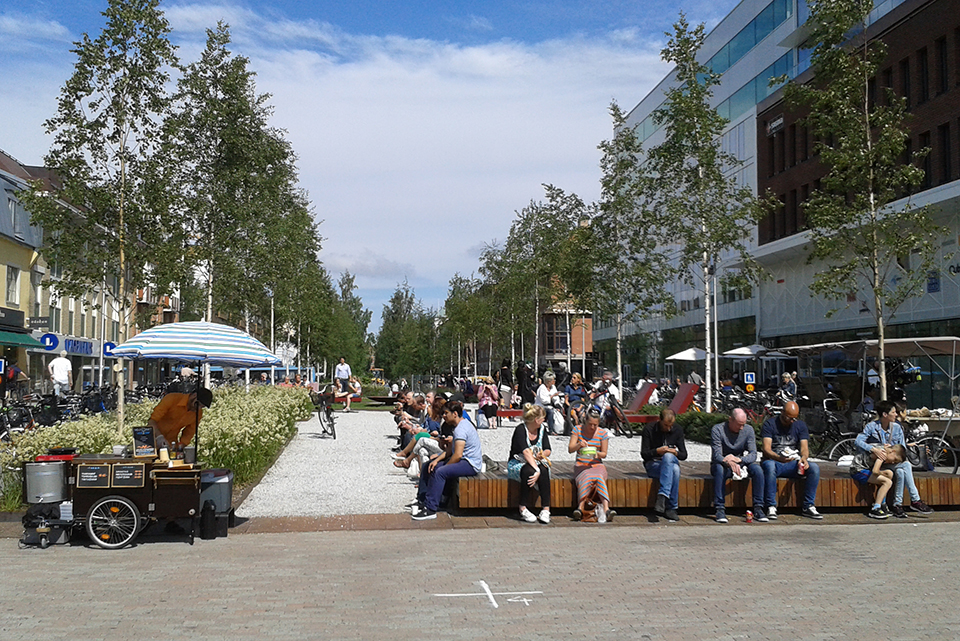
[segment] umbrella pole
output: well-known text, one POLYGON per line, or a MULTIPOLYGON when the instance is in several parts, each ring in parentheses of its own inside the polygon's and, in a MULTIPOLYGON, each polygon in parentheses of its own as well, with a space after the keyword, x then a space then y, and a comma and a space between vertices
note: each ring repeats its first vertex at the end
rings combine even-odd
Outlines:
POLYGON ((197 400, 195 404, 195 413, 196 411, 195 420, 196 427, 195 434, 195 461, 199 462, 199 432, 200 410, 199 393, 201 386, 199 371, 200 372, 200 364, 202 363, 198 362, 197 377, 197 384, 196 388, 197 400))

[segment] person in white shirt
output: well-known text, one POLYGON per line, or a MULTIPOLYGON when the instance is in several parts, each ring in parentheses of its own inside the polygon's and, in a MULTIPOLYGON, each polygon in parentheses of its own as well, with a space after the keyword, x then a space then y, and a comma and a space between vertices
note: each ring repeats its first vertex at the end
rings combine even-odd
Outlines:
POLYGON ((72 362, 67 357, 67 350, 62 350, 59 356, 51 361, 48 366, 48 370, 52 381, 53 381, 55 394, 60 397, 73 388, 72 362))
POLYGON ((350 365, 345 363, 345 358, 341 357, 339 362, 335 368, 335 379, 339 380, 341 391, 346 393, 349 389, 349 380, 352 375, 350 365))
POLYGON ((558 428, 558 421, 556 421, 556 413, 554 403, 558 397, 559 393, 555 385, 555 376, 553 372, 547 370, 542 377, 542 383, 537 390, 535 400, 535 405, 543 407, 546 412, 546 420, 549 431, 553 434, 561 433, 563 430, 558 428))

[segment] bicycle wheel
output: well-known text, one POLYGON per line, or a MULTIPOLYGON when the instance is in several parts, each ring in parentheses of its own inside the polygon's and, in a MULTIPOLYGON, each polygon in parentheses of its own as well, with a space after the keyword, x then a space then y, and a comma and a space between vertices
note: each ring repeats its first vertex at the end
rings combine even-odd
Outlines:
POLYGON ((848 455, 855 455, 858 451, 855 445, 855 438, 848 438, 837 442, 830 451, 827 458, 832 461, 836 461, 843 456, 848 455))
POLYGON ((328 406, 326 409, 327 419, 327 432, 334 440, 336 439, 335 420, 335 416, 332 408, 328 406))
POLYGON ((99 546, 106 549, 119 549, 130 543, 137 534, 140 528, 140 515, 135 505, 127 498, 120 496, 108 496, 99 500, 91 507, 86 520, 86 530, 90 539, 99 546))
POLYGON ((934 471, 957 474, 958 462, 956 451, 951 447, 949 443, 939 436, 929 436, 922 439, 917 443, 927 446, 929 453, 929 458, 934 467, 934 471))

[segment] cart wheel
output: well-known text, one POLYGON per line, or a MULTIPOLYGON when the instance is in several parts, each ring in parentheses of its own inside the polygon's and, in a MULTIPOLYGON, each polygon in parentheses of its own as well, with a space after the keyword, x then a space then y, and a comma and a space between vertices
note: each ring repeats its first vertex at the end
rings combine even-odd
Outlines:
POLYGON ((46 534, 42 534, 39 538, 39 545, 41 549, 46 549, 49 545, 49 539, 47 535, 46 534))
POLYGON ((99 546, 106 549, 119 549, 131 542, 137 534, 140 528, 140 515, 134 504, 126 498, 119 496, 108 496, 99 500, 91 507, 86 520, 86 528, 89 538, 99 546))

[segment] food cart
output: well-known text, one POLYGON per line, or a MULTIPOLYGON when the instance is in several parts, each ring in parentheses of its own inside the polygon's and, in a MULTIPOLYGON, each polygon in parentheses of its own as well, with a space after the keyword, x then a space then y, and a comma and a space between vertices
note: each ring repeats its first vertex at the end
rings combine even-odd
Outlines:
MULTIPOLYGON (((152 428, 134 427, 132 449, 113 455, 54 452, 24 466, 24 494, 36 518, 28 525, 25 516, 26 539, 44 547, 81 526, 95 544, 108 549, 120 548, 130 544, 148 523, 162 519, 191 519, 190 538, 191 544, 199 526, 201 538, 211 538, 226 531, 232 520, 232 471, 220 469, 205 469, 195 462, 182 460, 169 461, 157 452, 152 428)), ((113 349, 113 355, 121 358, 166 360, 200 366, 204 364, 244 368, 280 365, 281 361, 256 339, 242 331, 222 324, 202 322, 182 322, 162 325, 148 329, 113 349)), ((201 460, 198 404, 198 430, 194 439, 196 460, 201 460)))

